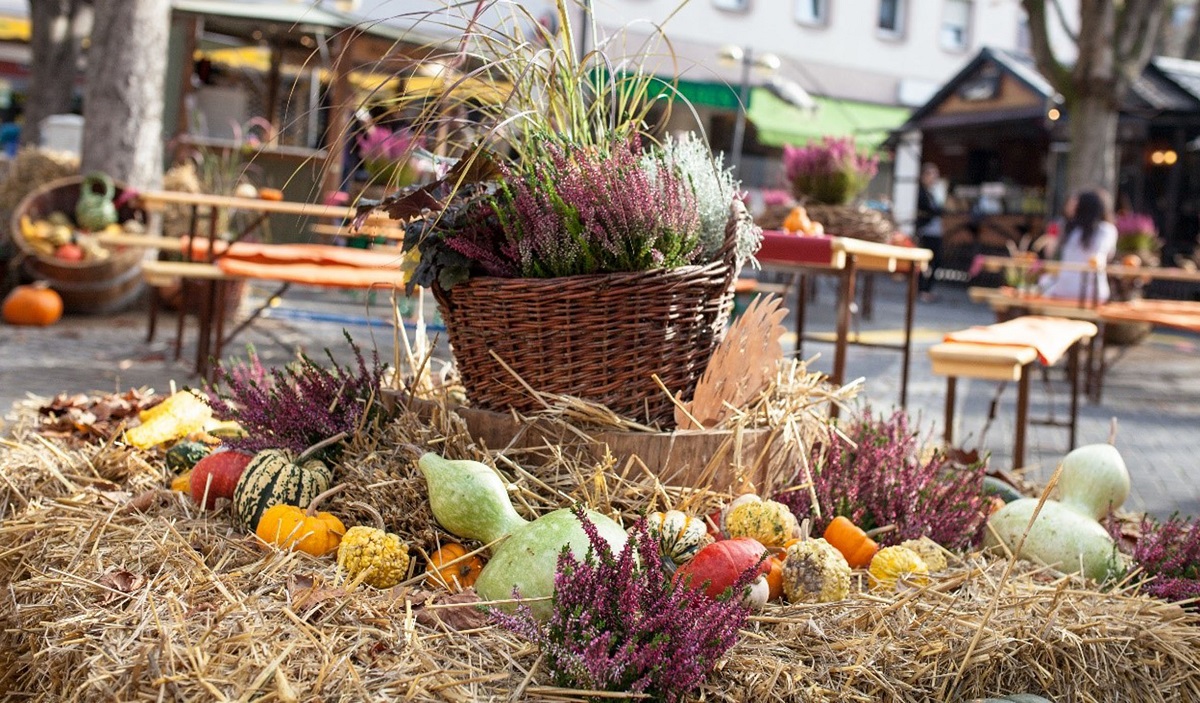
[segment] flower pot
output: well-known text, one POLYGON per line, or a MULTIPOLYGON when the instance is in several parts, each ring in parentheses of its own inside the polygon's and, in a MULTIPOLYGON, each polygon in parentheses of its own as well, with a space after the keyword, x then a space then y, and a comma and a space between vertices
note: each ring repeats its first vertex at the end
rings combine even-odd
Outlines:
POLYGON ((434 293, 446 324, 457 367, 472 405, 489 410, 530 412, 542 409, 544 404, 524 387, 521 381, 540 392, 571 395, 604 404, 618 414, 645 423, 672 424, 674 405, 654 380, 656 375, 672 393, 689 400, 727 321, 731 309, 736 271, 729 261, 642 272, 572 276, 543 279, 516 279, 476 277, 447 291, 435 288, 434 293))

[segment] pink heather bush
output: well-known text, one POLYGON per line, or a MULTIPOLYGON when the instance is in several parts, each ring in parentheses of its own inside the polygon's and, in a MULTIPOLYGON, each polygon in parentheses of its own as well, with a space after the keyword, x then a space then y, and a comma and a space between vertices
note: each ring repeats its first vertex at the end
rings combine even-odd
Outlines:
POLYGON ((370 126, 364 133, 360 133, 356 138, 360 153, 365 162, 400 162, 407 159, 415 139, 405 130, 394 131, 378 126, 370 126))
POLYGON ((471 260, 484 274, 505 277, 547 277, 671 268, 694 263, 700 256, 700 218, 690 189, 681 187, 680 174, 661 164, 653 173, 644 167, 636 144, 614 143, 609 150, 568 145, 547 137, 541 145, 545 152, 517 167, 501 165, 502 181, 494 195, 476 207, 469 225, 445 233, 444 245, 471 260))
MULTIPOLYGON (((985 468, 982 462, 967 466, 954 466, 939 452, 924 460, 917 434, 910 430, 907 414, 900 410, 887 419, 875 418, 868 407, 861 416, 850 420, 841 428, 849 442, 831 430, 823 446, 814 449, 813 466, 814 490, 822 513, 819 519, 814 512, 808 488, 785 491, 775 499, 787 504, 798 518, 812 517, 814 534, 821 534, 833 517, 844 516, 865 530, 894 524, 896 528, 877 537, 885 546, 925 535, 949 549, 964 548, 979 542, 988 514, 982 487, 985 468)), ((803 484, 805 477, 800 475, 795 480, 803 484)))
MULTIPOLYGON (((1161 523, 1145 517, 1140 525, 1140 536, 1132 550, 1132 557, 1136 566, 1142 569, 1144 578, 1150 579, 1143 587, 1144 593, 1171 601, 1176 601, 1200 598, 1200 521, 1189 521, 1174 515, 1166 521, 1161 523)), ((1121 543, 1120 524, 1110 518, 1109 529, 1115 541, 1121 543)))
POLYGON ((519 606, 516 614, 491 611, 500 625, 538 645, 555 684, 574 689, 649 694, 653 700, 678 701, 703 682, 723 654, 736 642, 738 630, 746 621, 749 609, 730 593, 741 593, 755 574, 751 568, 724 597, 713 601, 701 591, 675 586, 661 567, 658 541, 649 536, 644 518, 636 524, 624 549, 617 556, 587 518, 581 506, 573 509, 589 538, 590 550, 581 563, 566 548, 559 557, 550 620, 538 623, 527 606, 519 606))
POLYGON ((803 147, 784 145, 783 160, 786 177, 792 185, 794 194, 798 197, 812 199, 822 203, 840 204, 852 198, 864 189, 878 171, 878 157, 865 155, 859 152, 852 137, 841 138, 825 137, 821 142, 810 142, 803 147))
POLYGON ((233 448, 251 453, 270 448, 288 449, 298 453, 322 440, 344 431, 353 435, 361 425, 365 414, 376 413, 381 406, 378 401, 380 382, 385 369, 375 353, 369 367, 360 350, 346 334, 356 359, 356 367, 340 367, 327 350, 331 367, 324 367, 306 355, 284 368, 265 369, 251 347, 246 361, 218 367, 216 381, 208 390, 209 401, 217 418, 235 420, 248 432, 246 437, 225 441, 233 448))
POLYGON ((1157 230, 1153 218, 1147 214, 1130 212, 1118 215, 1115 223, 1119 236, 1140 235, 1145 235, 1153 237, 1157 236, 1157 230))

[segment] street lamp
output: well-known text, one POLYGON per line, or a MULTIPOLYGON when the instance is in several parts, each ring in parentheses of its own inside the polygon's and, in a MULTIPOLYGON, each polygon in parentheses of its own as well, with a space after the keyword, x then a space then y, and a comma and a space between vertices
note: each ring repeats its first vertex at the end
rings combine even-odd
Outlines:
POLYGON ((732 146, 731 165, 736 174, 739 170, 744 142, 747 115, 745 110, 749 98, 750 78, 751 70, 756 68, 770 74, 779 69, 781 62, 778 56, 768 53, 756 55, 750 47, 742 47, 734 45, 726 45, 719 50, 718 55, 722 62, 735 65, 741 63, 741 74, 739 88, 739 101, 732 146))

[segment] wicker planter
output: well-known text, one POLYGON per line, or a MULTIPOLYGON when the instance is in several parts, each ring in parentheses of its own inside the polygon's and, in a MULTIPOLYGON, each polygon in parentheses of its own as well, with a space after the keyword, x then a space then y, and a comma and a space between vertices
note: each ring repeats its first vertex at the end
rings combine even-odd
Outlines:
POLYGON ((726 323, 732 305, 735 270, 729 261, 665 270, 534 279, 473 278, 449 291, 434 290, 448 332, 456 363, 472 404, 483 409, 533 411, 543 407, 491 353, 495 354, 537 391, 571 395, 602 403, 619 414, 643 422, 671 426, 674 406, 651 377, 657 375, 669 390, 689 398, 726 323))

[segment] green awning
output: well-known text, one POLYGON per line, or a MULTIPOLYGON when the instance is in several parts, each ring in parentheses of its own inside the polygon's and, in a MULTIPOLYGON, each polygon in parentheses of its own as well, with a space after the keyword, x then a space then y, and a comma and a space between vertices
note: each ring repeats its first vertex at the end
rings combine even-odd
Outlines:
POLYGON ((815 114, 801 109, 777 97, 766 88, 752 88, 747 117, 756 126, 758 142, 771 146, 798 145, 827 136, 853 136, 863 147, 876 148, 887 136, 889 131, 901 126, 911 113, 911 108, 880 105, 855 101, 813 97, 818 106, 815 114))
POLYGON ((737 89, 724 83, 699 82, 680 79, 674 81, 654 76, 647 92, 652 96, 657 91, 673 100, 679 98, 686 99, 693 107, 708 107, 731 111, 736 110, 739 102, 737 89))

